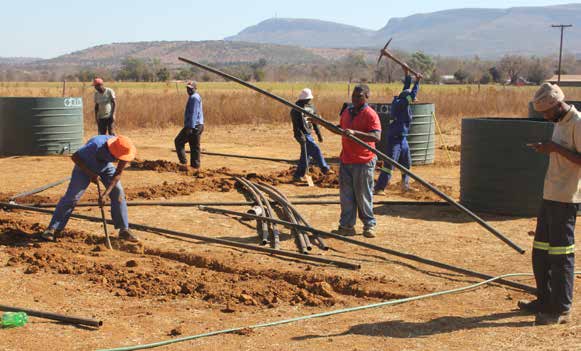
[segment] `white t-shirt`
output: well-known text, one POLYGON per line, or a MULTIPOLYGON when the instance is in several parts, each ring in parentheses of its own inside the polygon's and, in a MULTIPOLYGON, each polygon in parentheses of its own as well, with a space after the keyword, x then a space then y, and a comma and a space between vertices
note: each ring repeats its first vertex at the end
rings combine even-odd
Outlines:
POLYGON ((102 93, 95 91, 94 98, 95 102, 98 106, 97 118, 102 119, 111 117, 112 107, 112 102, 115 98, 115 94, 113 90, 109 88, 105 88, 104 92, 102 93))
MULTIPOLYGON (((544 188, 543 199, 566 203, 581 203, 580 181, 581 177, 581 166, 575 164, 556 152, 551 152, 549 163, 544 182, 544 188)), ((554 129, 552 137, 552 141, 574 152, 581 153, 581 114, 573 105, 570 111, 564 116, 562 120, 556 123, 554 129)))

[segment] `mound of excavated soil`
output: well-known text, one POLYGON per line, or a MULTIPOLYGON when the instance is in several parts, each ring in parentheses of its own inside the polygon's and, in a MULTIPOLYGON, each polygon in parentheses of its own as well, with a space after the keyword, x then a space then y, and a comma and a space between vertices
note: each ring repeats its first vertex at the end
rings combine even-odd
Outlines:
POLYGON ((201 299, 222 308, 224 304, 228 306, 271 306, 279 304, 301 304, 313 306, 333 305, 347 298, 373 298, 380 299, 399 298, 405 295, 390 292, 390 282, 384 278, 366 277, 359 279, 349 279, 322 273, 280 271, 271 266, 260 269, 237 264, 236 255, 242 254, 233 252, 221 256, 196 254, 123 243, 113 239, 114 251, 106 250, 102 237, 78 231, 65 231, 57 243, 39 242, 34 235, 45 228, 37 223, 31 223, 19 218, 18 213, 0 212, 0 245, 6 247, 5 251, 9 258, 6 265, 19 268, 26 274, 36 274, 41 280, 43 275, 52 274, 63 275, 63 279, 70 276, 91 282, 95 291, 107 292, 114 296, 125 296, 131 298, 192 298, 201 299))

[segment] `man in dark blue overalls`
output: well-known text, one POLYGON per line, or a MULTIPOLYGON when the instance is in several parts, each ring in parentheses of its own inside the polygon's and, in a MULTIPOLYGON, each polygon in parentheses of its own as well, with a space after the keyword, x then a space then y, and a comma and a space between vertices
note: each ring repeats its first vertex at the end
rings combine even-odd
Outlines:
POLYGON ((125 240, 133 242, 139 241, 136 235, 131 232, 129 228, 127 205, 123 188, 120 181, 124 168, 135 158, 136 148, 130 139, 124 136, 99 135, 92 138, 72 155, 72 160, 75 165, 73 169, 70 182, 66 193, 60 200, 54 212, 48 228, 41 234, 41 238, 48 241, 54 241, 57 234, 64 229, 76 205, 90 184, 99 182, 99 178, 107 188, 102 195, 103 198, 110 197, 111 203, 111 213, 115 228, 119 230, 119 238, 125 240), (113 166, 113 162, 117 162, 117 167, 113 166))
MULTIPOLYGON (((390 113, 392 117, 392 121, 388 128, 387 135, 387 147, 386 154, 391 158, 408 169, 411 169, 411 156, 407 138, 413 116, 411 109, 411 104, 416 99, 422 75, 416 76, 416 80, 412 89, 410 89, 411 83, 411 77, 407 68, 404 68, 405 77, 403 90, 399 95, 394 97, 391 106, 390 113)), ((394 166, 392 164, 385 164, 375 186, 374 193, 377 195, 383 195, 386 187, 391 179, 394 166)), ((409 180, 409 176, 403 172, 402 177, 402 191, 410 191, 409 180)))

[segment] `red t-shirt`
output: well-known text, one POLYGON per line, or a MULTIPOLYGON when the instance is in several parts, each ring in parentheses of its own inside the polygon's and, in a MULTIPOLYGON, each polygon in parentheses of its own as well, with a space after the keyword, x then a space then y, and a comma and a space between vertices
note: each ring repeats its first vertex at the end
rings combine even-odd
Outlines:
MULTIPOLYGON (((340 127, 343 129, 350 129, 363 132, 381 131, 381 123, 378 115, 371 107, 367 106, 352 118, 348 108, 345 109, 341 115, 340 120, 340 127)), ((369 162, 375 157, 374 153, 368 150, 344 136, 342 138, 342 143, 341 162, 345 164, 364 164, 369 162)), ((375 142, 365 142, 370 146, 375 147, 375 142)))

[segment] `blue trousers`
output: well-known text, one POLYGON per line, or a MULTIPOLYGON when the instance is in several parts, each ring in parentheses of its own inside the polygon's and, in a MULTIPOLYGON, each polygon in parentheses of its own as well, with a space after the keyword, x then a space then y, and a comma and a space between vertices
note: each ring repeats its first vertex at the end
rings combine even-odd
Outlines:
POLYGON ((308 163, 308 157, 312 157, 316 163, 318 167, 320 167, 324 174, 328 172, 329 167, 325 160, 319 147, 316 143, 314 139, 311 135, 306 135, 306 141, 304 144, 300 142, 299 143, 301 146, 301 152, 299 162, 296 170, 294 174, 294 178, 299 178, 305 176, 308 163))
MULTIPOLYGON (((60 230, 64 229, 73 211, 76 204, 82 196, 90 183, 90 178, 79 168, 75 166, 72 172, 70 183, 66 192, 57 205, 49 226, 50 229, 60 230)), ((128 229, 129 226, 127 205, 124 192, 121 184, 119 181, 109 195, 111 202, 111 215, 116 229, 128 229)), ((108 166, 99 173, 100 179, 106 187, 110 184, 116 169, 110 162, 108 166)))
POLYGON ((559 313, 571 310, 573 297, 575 256, 574 251, 574 234, 578 204, 557 202, 547 200, 543 200, 537 222, 532 254, 533 269, 537 286, 537 298, 541 305, 544 312, 559 313))
POLYGON ((340 202, 341 206, 340 227, 351 227, 355 226, 357 214, 363 223, 365 229, 376 225, 376 220, 373 213, 373 197, 374 171, 376 163, 376 158, 365 164, 340 164, 339 182, 340 186, 340 202))
MULTIPOLYGON (((406 137, 392 137, 388 139, 386 154, 388 156, 408 169, 411 167, 411 155, 409 146, 406 137)), ((376 190, 384 190, 389 183, 393 172, 394 166, 387 162, 384 162, 384 168, 388 170, 388 172, 382 170, 375 187, 376 190)), ((402 181, 405 186, 409 186, 409 176, 402 172, 402 181)))

